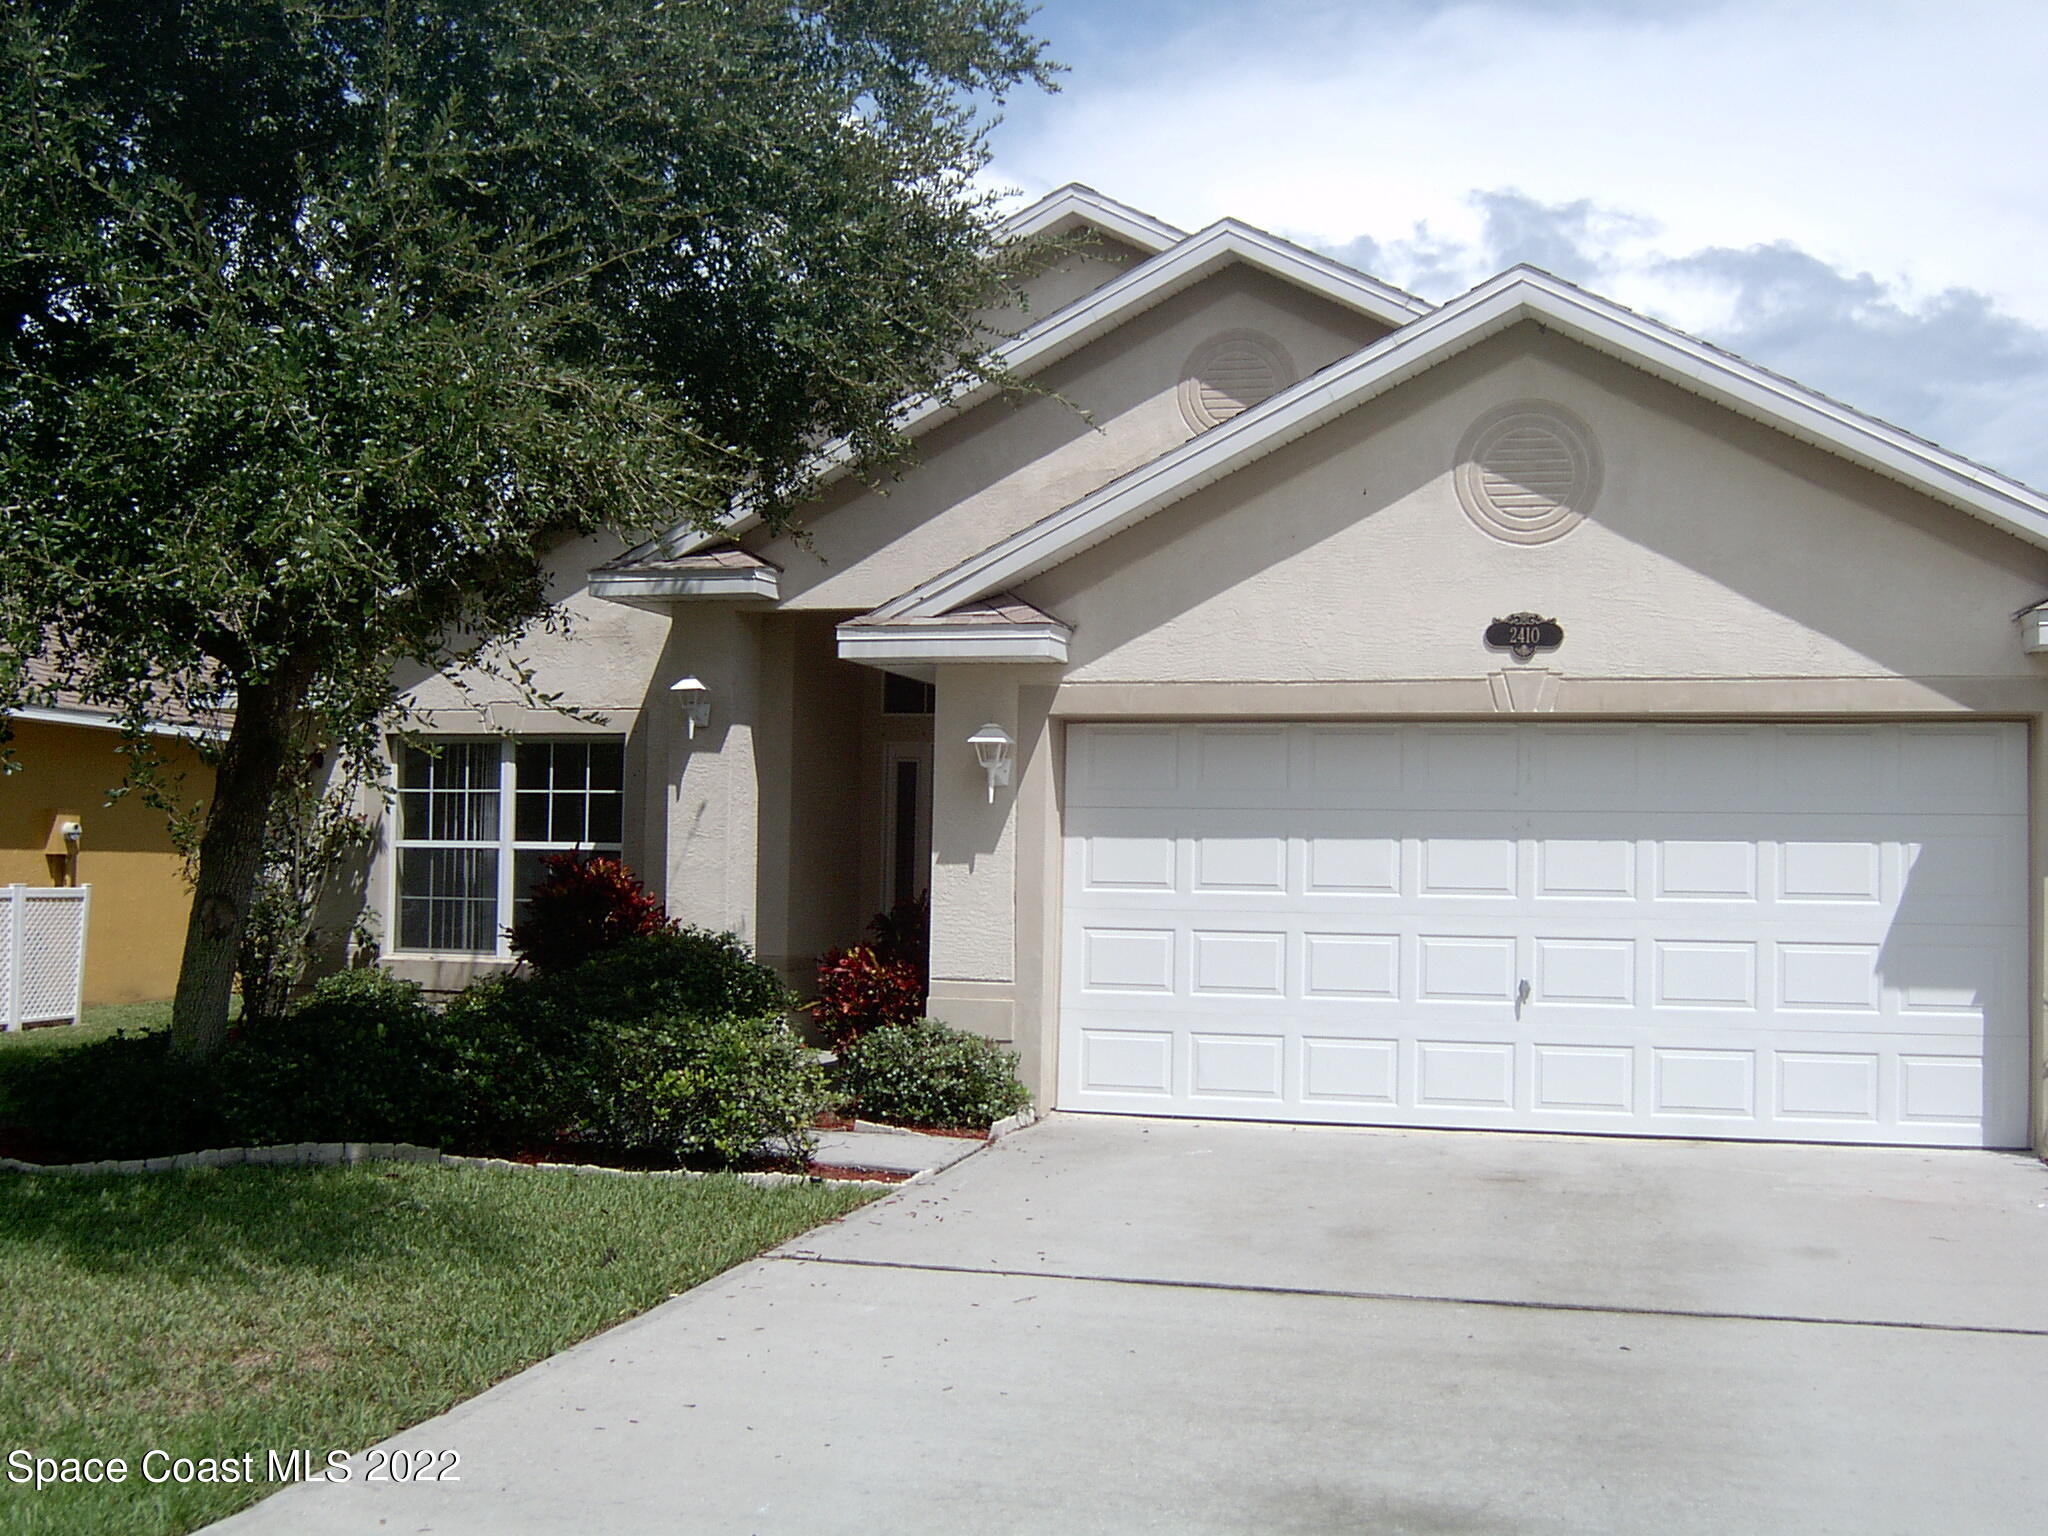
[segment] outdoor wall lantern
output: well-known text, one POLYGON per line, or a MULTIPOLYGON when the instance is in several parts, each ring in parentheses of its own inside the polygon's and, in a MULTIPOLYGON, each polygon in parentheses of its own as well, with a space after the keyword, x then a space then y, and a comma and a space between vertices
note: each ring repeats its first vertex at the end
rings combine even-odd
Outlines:
POLYGON ((998 724, 988 722, 967 739, 974 749, 979 763, 987 775, 989 803, 993 803, 996 787, 1010 785, 1013 740, 998 724))
POLYGON ((693 675, 685 677, 670 685, 670 691, 677 696, 683 710, 689 739, 693 740, 698 728, 708 726, 710 719, 709 688, 697 677, 693 675))

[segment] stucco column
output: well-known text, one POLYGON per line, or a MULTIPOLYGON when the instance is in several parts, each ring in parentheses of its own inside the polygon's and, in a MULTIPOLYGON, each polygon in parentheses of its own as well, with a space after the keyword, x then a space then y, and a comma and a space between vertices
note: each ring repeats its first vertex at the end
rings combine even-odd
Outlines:
POLYGON ((1050 712, 1056 669, 1018 665, 963 665, 939 669, 934 741, 931 1016, 1010 1044, 1020 1054, 1019 1073, 1041 1107, 1052 1103, 1058 959, 1059 824, 1057 740, 1050 712), (1011 785, 997 788, 991 804, 986 777, 966 739, 985 722, 1000 725, 1016 742, 1011 785))
POLYGON ((936 689, 932 822, 933 853, 930 1015, 950 1024, 1000 1040, 1012 1040, 1015 985, 1015 786, 997 788, 991 804, 987 781, 967 738, 987 722, 1017 736, 1017 691, 1010 668, 958 665, 939 668, 936 689))
POLYGON ((759 759, 764 663, 759 620, 729 607, 700 603, 679 605, 661 669, 654 682, 652 707, 665 712, 666 754, 649 753, 649 768, 662 767, 666 840, 663 898, 670 914, 686 924, 734 932, 756 947, 761 943, 759 871, 763 845, 759 759), (691 674, 707 685, 711 721, 690 736, 669 685, 691 674))

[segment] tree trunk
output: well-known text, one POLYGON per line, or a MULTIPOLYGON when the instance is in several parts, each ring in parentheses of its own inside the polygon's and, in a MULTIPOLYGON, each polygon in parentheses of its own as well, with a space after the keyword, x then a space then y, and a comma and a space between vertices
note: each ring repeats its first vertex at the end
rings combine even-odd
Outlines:
POLYGON ((289 664, 278 679, 241 690, 237 698, 234 722, 216 772, 214 791, 198 851, 192 904, 172 1017, 171 1037, 173 1054, 190 1058, 210 1056, 224 1043, 242 928, 251 904, 263 855, 269 813, 285 765, 297 739, 311 677, 311 669, 289 664))

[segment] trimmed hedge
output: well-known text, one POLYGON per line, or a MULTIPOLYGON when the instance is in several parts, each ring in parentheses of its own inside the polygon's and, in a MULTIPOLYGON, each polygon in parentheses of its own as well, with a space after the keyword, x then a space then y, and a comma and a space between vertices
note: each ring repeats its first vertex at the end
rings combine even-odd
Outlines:
POLYGON ((806 1159, 815 1145, 811 1125, 830 1100, 823 1072, 784 1016, 794 999, 732 936, 682 930, 634 938, 565 973, 480 981, 439 1010, 414 985, 370 969, 324 979, 298 1012, 238 1029, 213 1061, 193 1065, 170 1056, 168 1035, 118 1036, 20 1063, 7 1079, 0 1116, 19 1152, 52 1161, 147 1157, 221 1146, 310 1141, 399 1141, 495 1153, 580 1147, 597 1157, 737 1162, 762 1151, 806 1159))
POLYGON ((211 1065, 218 1109, 236 1144, 358 1140, 405 1141, 442 1147, 473 1129, 468 1079, 478 1043, 428 1002, 419 986, 373 969, 359 969, 322 979, 304 1006, 282 1018, 250 1022, 240 1030, 211 1065))
POLYGON ((1029 1105, 1031 1096, 1015 1076, 1016 1056, 994 1042, 927 1018, 883 1026, 866 1032, 839 1055, 836 1086, 860 1116, 882 1122, 938 1128, 983 1129, 1029 1105))

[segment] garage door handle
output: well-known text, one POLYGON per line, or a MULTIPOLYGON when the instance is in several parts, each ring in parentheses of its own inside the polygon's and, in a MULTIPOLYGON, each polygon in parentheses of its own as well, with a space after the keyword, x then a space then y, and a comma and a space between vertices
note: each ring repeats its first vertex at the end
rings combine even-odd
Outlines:
POLYGON ((1523 1007, 1529 999, 1531 989, 1528 979, 1522 979, 1519 983, 1515 1000, 1515 1017, 1519 1020, 1521 1016, 1523 1007))

